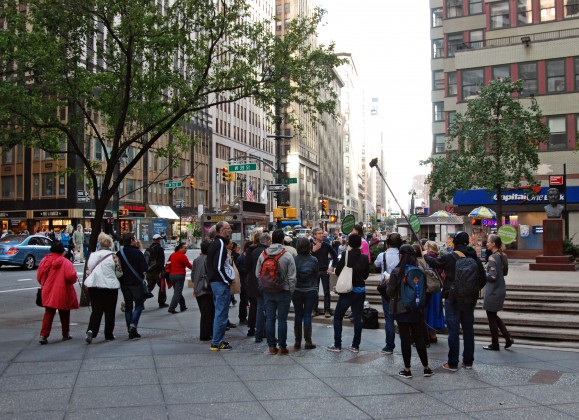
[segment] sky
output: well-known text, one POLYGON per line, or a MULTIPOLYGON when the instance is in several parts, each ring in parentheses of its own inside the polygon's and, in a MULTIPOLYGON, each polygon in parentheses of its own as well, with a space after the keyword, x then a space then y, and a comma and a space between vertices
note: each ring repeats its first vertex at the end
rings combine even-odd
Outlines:
MULTIPOLYGON (((413 176, 427 173, 427 169, 418 162, 429 157, 432 143, 432 120, 429 21, 430 10, 427 2, 408 2, 385 0, 358 0, 354 2, 343 0, 318 0, 318 4, 327 11, 319 33, 321 42, 326 44, 332 39, 336 45, 336 52, 351 52, 368 101, 373 97, 379 97, 380 111, 384 122, 383 131, 386 147, 386 163, 382 171, 387 173, 387 180, 399 203, 407 210, 409 199, 408 192, 411 188, 413 176)), ((370 153, 367 157, 368 161, 375 157, 370 153)))

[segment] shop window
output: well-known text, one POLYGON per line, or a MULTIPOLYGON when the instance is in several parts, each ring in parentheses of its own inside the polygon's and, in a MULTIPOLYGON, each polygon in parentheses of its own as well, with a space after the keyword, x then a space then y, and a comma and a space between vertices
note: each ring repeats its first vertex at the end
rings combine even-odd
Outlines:
POLYGON ((579 17, 579 0, 565 0, 564 3, 564 18, 572 18, 579 17))
POLYGON ((445 145, 446 139, 444 134, 435 134, 434 137, 434 153, 444 153, 445 151, 445 145))
POLYGON ((539 0, 540 14, 540 21, 543 22, 554 21, 556 17, 555 10, 555 0, 539 0))
POLYGON ((548 117, 548 123, 550 131, 550 137, 549 150, 565 150, 567 147, 567 131, 566 116, 560 116, 556 117, 548 117))
POLYGON ((501 66, 496 66, 492 68, 492 79, 495 80, 500 78, 504 80, 506 78, 510 78, 510 65, 505 65, 501 66))
POLYGON ((433 90, 443 90, 444 88, 444 71, 442 70, 436 70, 434 71, 433 72, 433 90))
POLYGON ((446 10, 447 8, 446 18, 452 18, 459 17, 463 16, 463 0, 447 0, 446 3, 446 10))
POLYGON ((448 96, 456 96, 458 91, 457 86, 457 73, 455 72, 449 72, 448 74, 447 72, 448 84, 448 96))
POLYGON ((431 25, 433 28, 442 26, 443 10, 442 8, 434 8, 433 10, 432 8, 431 19, 431 25))
POLYGON ((469 15, 480 14, 484 13, 483 12, 483 1, 481 0, 469 0, 469 15))
POLYGON ((433 121, 435 122, 439 122, 444 121, 444 102, 435 102, 433 105, 433 121))
POLYGON ((432 58, 435 59, 439 58, 443 58, 444 54, 443 47, 443 39, 435 39, 433 40, 432 41, 432 58))
POLYGON ((491 29, 510 28, 510 6, 509 1, 499 1, 501 2, 490 3, 490 25, 491 29))
POLYGON ((565 83, 565 60, 554 60, 546 62, 547 89, 547 93, 556 93, 565 92, 566 88, 565 83))
POLYGON ((531 24, 533 23, 532 12, 532 6, 533 0, 517 0, 517 26, 521 26, 531 24))
POLYGON ((537 63, 520 63, 518 66, 518 75, 519 79, 523 80, 523 91, 521 92, 521 96, 527 96, 536 95, 538 91, 537 68, 537 63))
POLYGON ((452 57, 455 55, 456 51, 464 48, 464 36, 462 32, 458 33, 447 34, 447 56, 452 57))
POLYGON ((483 69, 475 69, 473 70, 466 70, 462 71, 462 99, 467 100, 471 96, 478 95, 480 87, 484 84, 484 73, 483 69))

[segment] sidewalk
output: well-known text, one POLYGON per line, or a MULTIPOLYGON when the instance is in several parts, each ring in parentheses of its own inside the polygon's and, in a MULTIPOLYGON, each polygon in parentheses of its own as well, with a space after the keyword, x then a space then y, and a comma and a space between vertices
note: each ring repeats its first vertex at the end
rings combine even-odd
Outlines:
MULTIPOLYGON (((314 326, 313 338, 318 347, 314 350, 291 351, 289 356, 268 356, 266 343, 256 344, 245 335, 248 328, 238 327, 228 332, 227 338, 234 348, 229 352, 209 352, 209 344, 198 341, 199 311, 189 288, 184 291, 189 311, 174 316, 157 307, 155 298, 148 301, 139 326, 143 339, 129 342, 125 333, 123 313, 117 312, 116 342, 105 342, 102 333, 89 346, 83 341, 89 314, 87 307, 71 314, 73 341, 60 342, 60 326, 56 319, 48 345, 40 346, 37 341, 43 311, 39 308, 30 307, 2 315, 0 324, 0 418, 45 419, 176 419, 209 418, 261 419, 332 418, 341 419, 431 417, 456 419, 475 418, 535 418, 564 419, 579 418, 579 353, 549 349, 522 348, 515 343, 511 351, 489 352, 482 350, 483 343, 476 344, 474 369, 450 373, 439 367, 446 361, 447 347, 443 338, 428 350, 430 365, 436 372, 432 378, 423 378, 420 364, 413 349, 413 379, 403 379, 396 375, 403 365, 398 338, 394 356, 381 355, 380 350, 384 345, 384 330, 363 330, 360 354, 353 354, 346 350, 339 354, 327 352, 325 347, 332 344, 333 330, 331 326, 314 326)), ((354 332, 346 320, 343 335, 345 348, 354 332)), ((289 345, 293 344, 293 323, 288 322, 289 345)), ((230 309, 230 319, 236 323, 238 307, 230 309)))

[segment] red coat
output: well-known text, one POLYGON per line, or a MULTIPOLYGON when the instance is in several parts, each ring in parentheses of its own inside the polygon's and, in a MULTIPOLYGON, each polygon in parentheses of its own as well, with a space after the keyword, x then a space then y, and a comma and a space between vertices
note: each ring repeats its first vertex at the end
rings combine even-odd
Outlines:
POLYGON ((186 268, 192 269, 192 265, 186 255, 179 251, 174 253, 169 257, 170 265, 170 275, 186 275, 186 268))
POLYGON ((60 254, 51 253, 42 259, 37 271, 37 279, 42 288, 42 296, 43 306, 53 308, 65 310, 78 309, 79 305, 77 295, 74 286, 77 280, 77 275, 76 270, 71 262, 60 254))

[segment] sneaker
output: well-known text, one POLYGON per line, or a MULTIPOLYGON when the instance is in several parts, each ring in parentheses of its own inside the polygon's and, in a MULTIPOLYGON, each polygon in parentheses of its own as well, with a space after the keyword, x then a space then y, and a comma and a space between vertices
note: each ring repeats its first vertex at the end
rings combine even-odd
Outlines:
POLYGON ((86 336, 85 340, 87 344, 91 344, 92 343, 93 335, 91 330, 89 330, 86 332, 86 336))
POLYGON ((177 311, 174 309, 170 309, 169 308, 168 313, 174 314, 177 314, 177 311))
POLYGON ((327 318, 331 318, 331 314, 330 311, 325 311, 324 317, 327 318))
POLYGON ((227 327, 230 328, 236 328, 237 325, 228 321, 227 323, 227 327))
POLYGON ((507 339, 504 347, 505 349, 509 349, 514 343, 514 341, 511 337, 510 339, 507 339))
POLYGON ((125 303, 126 302, 122 301, 121 300, 120 307, 121 312, 125 312, 125 303))
POLYGON ((462 367, 466 369, 473 369, 473 365, 471 364, 465 364, 464 360, 461 364, 462 367))
POLYGON ((359 353, 359 347, 358 347, 351 346, 347 349, 353 353, 359 353))
POLYGON ((339 347, 333 346, 331 346, 327 348, 327 351, 334 352, 338 353, 341 352, 341 348, 339 347))
POLYGON ((180 313, 181 312, 187 311, 188 307, 184 307, 180 309, 180 313))
POLYGON ((218 345, 211 344, 210 346, 210 350, 213 351, 228 351, 232 350, 232 347, 227 342, 223 342, 218 345))
POLYGON ((136 339, 141 338, 141 336, 138 332, 136 327, 131 327, 129 330, 129 339, 136 339))
POLYGON ((451 367, 448 362, 445 362, 442 366, 443 369, 453 372, 455 372, 459 369, 456 367, 451 367))
POLYGON ((495 346, 491 344, 490 345, 484 346, 483 347, 484 350, 496 351, 500 351, 500 347, 498 346, 499 345, 495 346))
POLYGON ((160 303, 159 306, 159 308, 164 308, 169 307, 169 305, 165 303, 160 303))
POLYGON ((72 339, 73 337, 70 335, 66 335, 68 336, 63 336, 62 339, 62 341, 67 341, 72 339))
POLYGON ((109 335, 111 336, 105 336, 105 341, 113 341, 117 338, 113 335, 109 335))
POLYGON ((277 347, 269 347, 269 349, 268 354, 272 355, 276 355, 278 352, 278 351, 277 347))
POLYGON ((255 335, 255 330, 254 328, 250 328, 247 333, 247 337, 254 337, 255 335))
POLYGON ((381 354, 392 355, 393 353, 393 349, 389 349, 386 347, 385 347, 381 350, 381 354))
POLYGON ((429 368, 424 368, 424 377, 430 377, 434 375, 434 372, 429 368))
POLYGON ((288 349, 286 348, 279 348, 278 351, 278 355, 288 355, 289 353, 288 349))
POLYGON ((42 346, 43 345, 47 344, 47 337, 41 336, 39 338, 39 342, 42 346))
POLYGON ((401 377, 406 378, 412 378, 412 374, 411 371, 409 371, 402 369, 404 370, 399 371, 398 375, 401 377))

